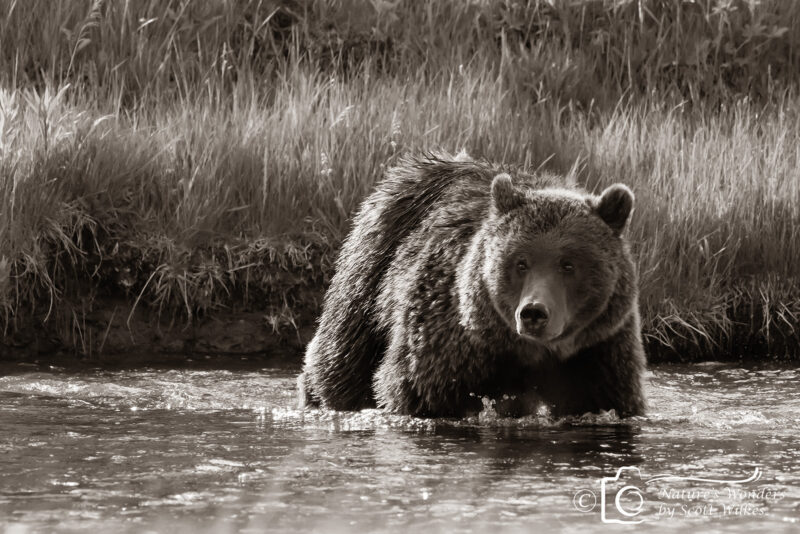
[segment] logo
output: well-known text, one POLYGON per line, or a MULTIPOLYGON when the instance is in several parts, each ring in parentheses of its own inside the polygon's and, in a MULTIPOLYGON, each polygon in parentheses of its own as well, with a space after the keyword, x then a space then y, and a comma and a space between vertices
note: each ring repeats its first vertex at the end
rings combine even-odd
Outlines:
POLYGON ((601 522, 606 523, 641 523, 643 519, 637 519, 644 505, 644 498, 639 486, 627 483, 623 485, 620 480, 624 472, 629 471, 638 483, 642 480, 639 469, 634 467, 621 467, 614 477, 605 477, 601 479, 601 522), (609 504, 607 500, 609 496, 613 497, 613 510, 608 510, 609 504))
POLYGON ((763 472, 756 467, 751 475, 736 479, 710 478, 661 474, 645 479, 638 468, 630 466, 619 467, 614 476, 601 478, 598 492, 584 488, 575 492, 572 499, 573 507, 583 513, 600 512, 600 520, 607 524, 637 524, 650 520, 717 516, 765 516, 769 502, 785 498, 785 492, 765 487, 752 487, 761 479, 763 472))

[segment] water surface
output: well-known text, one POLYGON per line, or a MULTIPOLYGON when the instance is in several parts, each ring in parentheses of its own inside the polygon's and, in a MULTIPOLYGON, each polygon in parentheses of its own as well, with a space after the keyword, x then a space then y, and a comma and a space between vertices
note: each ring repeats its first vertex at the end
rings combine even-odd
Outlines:
POLYGON ((654 367, 648 374, 649 415, 620 422, 613 414, 552 421, 545 413, 517 420, 498 418, 489 407, 477 417, 461 420, 425 420, 374 412, 346 413, 294 409, 296 367, 284 365, 258 369, 117 370, 6 364, 0 367, 0 527, 6 531, 199 532, 313 530, 317 531, 526 532, 632 529, 602 521, 642 521, 639 529, 679 531, 690 528, 746 532, 800 531, 800 371, 795 367, 763 365, 746 369, 723 364, 654 367), (606 513, 600 510, 604 493, 606 513))

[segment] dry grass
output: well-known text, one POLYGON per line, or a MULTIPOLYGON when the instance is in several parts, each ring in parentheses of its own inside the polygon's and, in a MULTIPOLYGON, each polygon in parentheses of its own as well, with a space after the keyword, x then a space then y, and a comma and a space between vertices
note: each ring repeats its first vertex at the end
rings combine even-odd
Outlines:
POLYGON ((791 3, 758 3, 752 10, 718 3, 645 2, 646 16, 632 9, 636 2, 333 2, 77 2, 0 2, 0 53, 5 61, 0 76, 0 318, 8 335, 32 316, 71 315, 76 346, 83 346, 80 314, 69 303, 102 292, 128 295, 129 302, 186 319, 231 305, 263 309, 272 329, 298 324, 297 286, 322 287, 352 212, 384 169, 409 150, 442 147, 492 159, 567 172, 573 167, 591 190, 616 180, 633 186, 638 202, 631 235, 640 263, 645 334, 654 349, 670 347, 684 356, 777 352, 797 354, 800 283, 794 264, 800 256, 799 98, 796 94, 795 36, 780 25, 800 13, 791 3), (693 57, 688 55, 689 35, 697 35, 693 57), (705 62, 695 61, 705 38, 705 62), (356 3, 359 17, 343 16, 356 3))

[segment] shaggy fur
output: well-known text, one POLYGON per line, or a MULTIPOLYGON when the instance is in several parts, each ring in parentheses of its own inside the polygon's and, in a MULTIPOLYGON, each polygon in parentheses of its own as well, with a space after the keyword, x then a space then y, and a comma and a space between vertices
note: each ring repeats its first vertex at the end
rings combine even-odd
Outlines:
POLYGON ((459 416, 481 409, 480 396, 515 398, 502 406, 509 415, 527 414, 543 401, 558 415, 614 409, 621 415, 641 414, 645 406, 641 382, 646 362, 640 337, 636 279, 633 263, 622 235, 634 202, 629 189, 614 185, 598 197, 564 183, 563 178, 547 174, 532 175, 459 156, 430 155, 407 159, 391 171, 362 206, 340 255, 315 337, 307 348, 304 371, 298 381, 302 405, 321 405, 344 411, 376 406, 397 412, 427 416, 459 416), (521 327, 520 310, 544 291, 549 297, 550 325, 558 324, 558 331, 534 335, 521 327))

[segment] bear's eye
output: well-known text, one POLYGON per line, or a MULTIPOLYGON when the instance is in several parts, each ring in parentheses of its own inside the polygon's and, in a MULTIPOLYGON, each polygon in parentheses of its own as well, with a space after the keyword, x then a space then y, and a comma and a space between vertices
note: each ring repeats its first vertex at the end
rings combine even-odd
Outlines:
POLYGON ((561 270, 566 273, 573 273, 575 268, 573 263, 568 260, 562 260, 560 264, 561 270))
POLYGON ((522 259, 521 259, 517 261, 516 267, 519 272, 523 272, 527 270, 528 270, 528 264, 526 260, 522 259))

